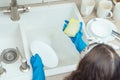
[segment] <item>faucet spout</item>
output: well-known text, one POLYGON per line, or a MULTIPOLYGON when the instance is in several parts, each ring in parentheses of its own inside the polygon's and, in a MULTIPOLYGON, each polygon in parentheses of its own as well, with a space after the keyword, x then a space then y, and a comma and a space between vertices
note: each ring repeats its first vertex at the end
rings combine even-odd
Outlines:
POLYGON ((14 21, 16 21, 20 19, 19 11, 18 10, 17 1, 15 0, 11 0, 11 6, 10 4, 11 14, 11 19, 14 21))
POLYGON ((18 8, 16 7, 11 7, 11 19, 14 21, 18 21, 20 18, 19 11, 18 13, 18 8))
POLYGON ((11 0, 11 6, 17 6, 17 1, 15 0, 11 0))

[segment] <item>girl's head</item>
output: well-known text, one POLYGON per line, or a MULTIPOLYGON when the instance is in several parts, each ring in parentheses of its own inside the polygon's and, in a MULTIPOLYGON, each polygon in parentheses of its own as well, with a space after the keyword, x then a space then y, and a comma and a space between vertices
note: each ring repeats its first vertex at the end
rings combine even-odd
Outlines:
POLYGON ((99 44, 97 45, 88 52, 89 53, 85 55, 85 56, 80 62, 76 70, 72 72, 70 76, 66 77, 65 80, 120 80, 120 58, 113 48, 105 44, 99 44))

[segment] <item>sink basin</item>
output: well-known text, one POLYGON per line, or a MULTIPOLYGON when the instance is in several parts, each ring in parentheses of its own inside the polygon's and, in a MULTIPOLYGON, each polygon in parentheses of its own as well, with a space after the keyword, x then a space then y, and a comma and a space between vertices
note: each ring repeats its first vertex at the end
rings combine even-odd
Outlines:
MULTIPOLYGON (((69 37, 64 34, 62 30, 64 24, 64 20, 69 20, 72 18, 78 19, 84 23, 80 14, 75 4, 76 3, 63 3, 65 4, 49 5, 36 7, 32 7, 30 10, 30 12, 26 13, 20 15, 21 17, 20 21, 14 22, 11 21, 8 15, 6 15, 0 14, 0 20, 6 21, 5 27, 6 32, 9 31, 7 27, 13 27, 10 29, 13 35, 9 36, 10 35, 9 33, 6 37, 13 40, 11 41, 5 42, 0 40, 2 44, 5 43, 7 47, 16 47, 13 45, 18 45, 23 53, 25 53, 25 55, 28 61, 28 64, 30 64, 30 55, 31 57, 30 46, 31 42, 35 40, 39 40, 42 41, 47 44, 53 48, 58 58, 58 64, 56 67, 52 68, 46 67, 45 65, 45 73, 46 77, 62 73, 69 72, 75 69, 80 59, 80 57, 79 53, 76 49, 74 45, 69 38, 69 37), (10 25, 6 23, 8 22, 12 24, 17 26, 8 26, 10 25), (14 43, 15 40, 18 39, 18 42, 14 43)), ((11 65, 6 64, 3 66, 7 69, 11 69, 6 72, 8 72, 5 76, 1 77, 0 76, 0 80, 8 80, 8 79, 11 80, 31 80, 32 71, 31 67, 30 69, 31 70, 26 73, 23 73, 19 71, 18 70, 20 63, 21 63, 19 59, 15 64, 11 64, 11 65), (17 69, 12 70, 13 66, 17 68, 17 69), (14 78, 10 78, 8 77, 12 77, 14 78)), ((1 35, 0 36, 2 36, 4 40, 5 38, 5 37, 1 35)), ((2 23, 0 21, 0 27, 2 23)), ((83 28, 84 30, 84 26, 83 24, 83 28)), ((3 25, 2 27, 4 28, 3 25)))
MULTIPOLYGON (((21 51, 23 54, 24 52, 24 51, 22 47, 23 47, 22 37, 21 34, 20 27, 18 23, 13 23, 15 24, 11 23, 3 24, 5 23, 1 24, 0 25, 0 29, 1 27, 0 32, 0 38, 1 36, 0 42, 1 46, 0 44, 0 55, 2 55, 3 50, 13 48, 11 49, 16 49, 17 46, 21 51)), ((25 78, 29 77, 28 78, 32 76, 28 75, 26 74, 28 73, 30 74, 31 71, 30 71, 26 73, 21 72, 19 68, 20 68, 21 64, 21 60, 19 56, 18 60, 13 63, 6 63, 2 62, 3 69, 4 67, 6 70, 6 74, 2 76, 0 76, 0 80, 6 80, 11 79, 9 80, 23 79, 18 77, 19 76, 23 77, 22 76, 23 74, 25 78)))

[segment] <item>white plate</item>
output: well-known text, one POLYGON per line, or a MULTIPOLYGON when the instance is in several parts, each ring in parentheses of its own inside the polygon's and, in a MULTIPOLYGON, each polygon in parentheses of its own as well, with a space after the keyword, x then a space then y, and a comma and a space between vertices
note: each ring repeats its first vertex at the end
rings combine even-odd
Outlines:
POLYGON ((112 31, 113 30, 117 31, 117 29, 115 25, 110 21, 106 19, 100 18, 95 18, 91 20, 90 20, 87 24, 86 30, 88 34, 90 37, 95 37, 93 38, 98 39, 103 42, 106 42, 114 40, 115 38, 111 35, 112 31))
POLYGON ((39 41, 36 40, 36 41, 31 42, 30 48, 32 53, 33 54, 34 54, 38 53, 42 60, 45 67, 46 66, 52 68, 57 66, 58 64, 58 58, 54 50, 48 45, 43 42, 39 41))

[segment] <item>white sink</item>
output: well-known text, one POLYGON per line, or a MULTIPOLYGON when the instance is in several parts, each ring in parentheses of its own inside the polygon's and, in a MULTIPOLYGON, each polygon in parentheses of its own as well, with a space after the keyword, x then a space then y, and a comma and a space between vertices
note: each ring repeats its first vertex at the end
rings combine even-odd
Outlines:
MULTIPOLYGON (((77 20, 83 21, 79 12, 75 4, 76 3, 64 3, 66 4, 49 5, 37 7, 32 7, 30 10, 30 12, 26 13, 20 15, 21 17, 20 21, 16 22, 12 22, 9 17, 7 14, 7 16, 2 14, 0 14, 0 27, 4 20, 6 24, 5 25, 1 27, 0 32, 1 33, 8 33, 6 37, 10 39, 10 41, 4 40, 6 38, 2 35, 1 34, 0 37, 2 36, 3 40, 0 40, 2 42, 0 42, 1 44, 5 44, 6 42, 6 45, 0 47, 16 47, 16 45, 20 47, 23 53, 25 53, 26 56, 28 61, 28 64, 30 64, 30 52, 29 48, 32 41, 36 40, 40 40, 46 43, 52 47, 55 51, 59 61, 57 66, 53 68, 51 68, 45 67, 45 75, 47 76, 45 77, 54 75, 71 71, 75 69, 79 61, 80 57, 79 53, 69 38, 63 33, 62 29, 64 24, 64 20, 69 20, 72 18, 79 19, 77 20), (12 23, 12 25, 10 27, 8 23, 6 22, 12 23), (7 32, 9 32, 9 27, 11 31, 11 35, 7 32), (18 40, 18 42, 14 42, 16 41, 17 38, 18 40), (6 31, 4 32, 2 30, 2 29, 6 31), (1 20, 3 20, 2 22, 1 24, 1 20)), ((2 65, 6 68, 7 72, 8 73, 4 76, 0 77, 0 80, 9 80, 31 80, 32 70, 31 68, 30 71, 26 73, 23 73, 19 71, 19 65, 21 64, 20 59, 15 63, 13 64, 6 64, 2 65), (14 69, 12 68, 15 67, 14 69)), ((84 29, 84 24, 83 27, 84 29)))
MULTIPOLYGON (((21 51, 22 53, 24 52, 23 47, 23 43, 21 34, 20 27, 18 23, 13 23, 15 24, 11 23, 5 24, 4 23, 2 24, 1 22, 0 26, 1 30, 0 28, 0 38, 1 36, 0 43, 0 55, 3 51, 4 50, 10 48, 14 48, 15 50, 17 46, 21 51)), ((9 64, 7 64, 3 62, 2 63, 3 68, 7 69, 6 70, 6 74, 2 76, 0 76, 0 80, 9 80, 7 79, 13 80, 17 80, 15 79, 20 80, 24 78, 21 78, 17 77, 19 76, 23 76, 23 74, 25 78, 30 78, 31 76, 30 77, 31 73, 31 69, 30 71, 25 73, 21 72, 19 68, 20 68, 21 64, 21 58, 19 57, 17 61, 13 63, 9 64), (30 75, 27 75, 28 74, 30 75)))

